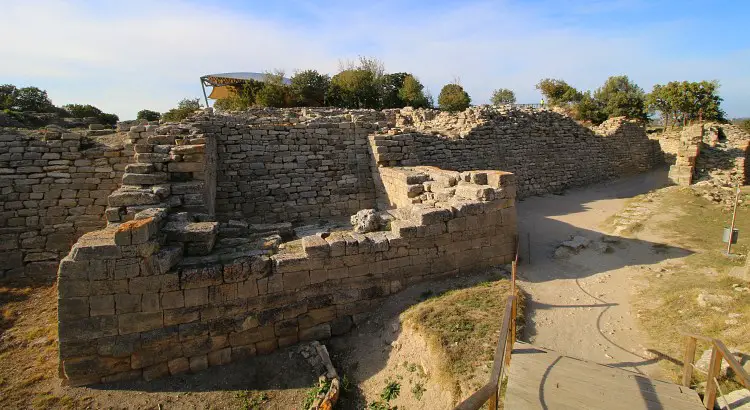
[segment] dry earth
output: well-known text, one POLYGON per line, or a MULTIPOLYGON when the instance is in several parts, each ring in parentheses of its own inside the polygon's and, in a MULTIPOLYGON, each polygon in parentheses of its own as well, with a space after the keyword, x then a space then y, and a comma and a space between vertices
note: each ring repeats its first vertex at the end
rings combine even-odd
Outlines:
POLYGON ((519 236, 521 240, 520 256, 525 260, 520 269, 521 285, 528 294, 526 340, 569 356, 606 364, 646 374, 658 378, 660 369, 656 364, 663 357, 657 352, 649 350, 644 337, 637 327, 637 317, 629 303, 642 282, 643 267, 689 254, 686 250, 660 245, 658 238, 634 239, 616 236, 603 242, 601 237, 610 233, 603 226, 604 221, 622 209, 629 198, 663 186, 667 183, 665 170, 653 172, 585 188, 566 191, 564 195, 554 195, 530 198, 519 203, 519 236), (593 244, 568 258, 554 258, 557 246, 574 235, 591 239, 593 244), (663 249, 659 252, 654 252, 654 245, 663 249))

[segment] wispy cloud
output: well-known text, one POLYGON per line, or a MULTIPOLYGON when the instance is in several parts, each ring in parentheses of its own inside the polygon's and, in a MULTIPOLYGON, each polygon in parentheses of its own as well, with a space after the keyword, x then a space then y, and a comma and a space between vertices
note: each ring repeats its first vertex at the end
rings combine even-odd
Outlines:
POLYGON ((585 7, 571 0, 570 11, 560 18, 560 4, 553 7, 546 1, 524 3, 485 1, 437 2, 427 4, 391 1, 355 4, 351 2, 302 0, 276 5, 274 10, 238 5, 213 5, 179 0, 107 2, 105 6, 83 1, 16 1, 0 0, 5 22, 0 27, 0 37, 13 40, 0 43, 0 82, 35 84, 48 90, 55 103, 87 102, 130 119, 141 108, 166 110, 182 97, 200 95, 198 76, 212 72, 311 69, 335 73, 338 60, 363 54, 381 57, 389 71, 415 72, 434 93, 457 75, 476 103, 486 102, 494 87, 514 88, 520 100, 534 102, 540 98, 533 86, 542 77, 561 77, 580 88, 595 88, 610 75, 626 73, 647 90, 655 83, 673 80, 720 79, 729 115, 750 113, 750 102, 747 98, 750 81, 742 67, 750 67, 750 48, 710 54, 688 50, 683 53, 665 52, 679 44, 681 34, 696 28, 683 20, 647 21, 626 28, 585 23, 603 15, 622 13, 649 6, 636 0, 590 3, 585 7))

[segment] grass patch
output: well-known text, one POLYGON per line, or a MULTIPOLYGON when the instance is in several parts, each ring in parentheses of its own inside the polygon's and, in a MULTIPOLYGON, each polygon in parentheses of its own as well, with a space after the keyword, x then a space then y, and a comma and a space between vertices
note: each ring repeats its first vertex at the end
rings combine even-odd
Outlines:
MULTIPOLYGON (((659 193, 660 211, 676 216, 670 221, 659 224, 656 228, 668 239, 671 245, 687 248, 695 253, 681 259, 679 264, 669 267, 663 275, 648 277, 649 285, 639 296, 636 302, 642 326, 648 334, 658 352, 675 359, 679 363, 663 360, 664 367, 673 380, 678 381, 681 370, 681 364, 685 340, 679 331, 684 330, 720 339, 729 347, 749 352, 750 346, 750 293, 734 291, 733 285, 743 281, 727 275, 731 270, 744 265, 744 258, 727 258, 724 253, 726 246, 722 241, 722 229, 730 224, 731 212, 701 197, 700 192, 690 188, 668 188, 659 193), (728 297, 724 303, 711 303, 707 306, 699 306, 698 294, 714 295, 719 298, 728 297)), ((743 240, 743 235, 750 235, 750 209, 739 207, 735 226, 741 231, 739 243, 732 247, 733 254, 747 255, 749 239, 743 240)), ((704 380, 704 376, 698 372, 694 372, 697 382, 704 380)), ((696 355, 701 354, 708 345, 700 345, 696 355)), ((660 252, 659 247, 654 245, 654 252, 660 252)))
POLYGON ((243 410, 253 410, 260 409, 261 405, 269 401, 269 398, 266 392, 252 391, 238 391, 235 395, 236 398, 240 400, 240 405, 243 410))
MULTIPOLYGON (((457 396, 461 394, 461 384, 473 378, 477 368, 491 366, 499 335, 506 300, 510 293, 510 284, 507 279, 483 283, 473 287, 446 292, 415 305, 402 313, 401 318, 404 325, 422 334, 433 351, 444 360, 437 366, 437 375, 443 385, 452 387, 457 396)), ((523 318, 523 300, 519 300, 517 323, 521 326, 523 318)))

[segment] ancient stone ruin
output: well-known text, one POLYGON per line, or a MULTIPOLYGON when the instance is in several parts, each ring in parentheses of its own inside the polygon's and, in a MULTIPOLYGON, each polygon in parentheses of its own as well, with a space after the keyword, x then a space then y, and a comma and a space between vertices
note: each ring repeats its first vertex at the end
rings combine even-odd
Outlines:
POLYGON ((126 144, 107 146, 69 132, 50 132, 28 135, 0 131, 0 185, 4 201, 0 258, 3 275, 52 275, 58 271, 60 376, 76 385, 142 378, 146 380, 221 364, 306 340, 324 339, 347 332, 384 298, 418 281, 463 274, 511 262, 516 248, 516 197, 548 193, 647 170, 661 163, 663 154, 640 125, 620 118, 610 120, 593 131, 551 111, 477 107, 455 114, 426 110, 259 109, 241 113, 215 114, 208 109, 179 124, 131 126, 126 144))

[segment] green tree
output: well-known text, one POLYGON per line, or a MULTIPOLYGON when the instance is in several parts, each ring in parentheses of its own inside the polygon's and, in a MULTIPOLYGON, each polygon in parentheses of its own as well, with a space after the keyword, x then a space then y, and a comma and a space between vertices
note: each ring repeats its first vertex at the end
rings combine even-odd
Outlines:
POLYGON ((18 92, 16 86, 9 84, 0 85, 0 110, 11 109, 14 107, 18 92))
POLYGON ((36 87, 25 87, 17 90, 13 109, 20 111, 48 112, 53 110, 54 106, 48 97, 47 92, 36 87))
POLYGON ((628 118, 635 119, 646 120, 647 116, 645 106, 645 92, 638 86, 629 80, 627 76, 623 75, 621 76, 611 76, 605 81, 604 85, 594 92, 593 97, 601 108, 602 112, 608 117, 624 116, 628 118))
POLYGON ((601 102, 593 97, 590 91, 586 91, 585 93, 582 93, 579 101, 575 106, 575 118, 580 121, 587 121, 598 125, 607 119, 607 115, 604 111, 601 102))
POLYGON ((154 111, 146 109, 143 109, 137 113, 137 119, 139 120, 156 121, 160 119, 161 115, 159 112, 154 111))
POLYGON ((722 98, 718 95, 719 81, 681 82, 674 81, 664 85, 655 85, 646 100, 649 111, 659 113, 665 121, 665 125, 669 125, 670 119, 675 123, 682 122, 683 125, 690 121, 695 121, 699 119, 715 121, 726 121, 725 114, 721 107, 722 98))
POLYGON ((109 125, 115 125, 119 118, 117 115, 103 112, 96 107, 89 104, 68 104, 62 107, 65 113, 75 118, 80 118, 95 117, 99 123, 109 125))
POLYGON ((398 92, 398 96, 405 106, 410 106, 416 108, 426 108, 432 105, 430 100, 424 91, 424 86, 417 78, 410 74, 405 76, 403 83, 398 92))
POLYGON ((385 74, 381 76, 378 85, 380 97, 380 101, 379 108, 401 108, 408 105, 399 95, 401 89, 403 88, 405 79, 409 74, 402 72, 399 73, 385 74))
POLYGON ((438 98, 438 103, 441 110, 450 111, 448 112, 462 111, 469 107, 471 100, 469 94, 458 84, 452 83, 444 86, 441 91, 438 98))
POLYGON ((63 109, 68 112, 71 117, 76 118, 96 117, 100 116, 103 112, 96 107, 89 104, 68 104, 63 106, 63 109))
POLYGON ((115 114, 109 113, 103 113, 98 116, 99 123, 103 124, 113 126, 119 121, 119 117, 115 114))
POLYGON ((329 93, 331 105, 347 108, 378 108, 379 104, 379 96, 375 77, 372 71, 358 69, 354 70, 346 70, 337 74, 332 78, 329 93))
POLYGON ((325 99, 331 80, 329 76, 321 74, 315 70, 307 70, 295 73, 291 78, 291 82, 290 86, 292 95, 296 105, 308 107, 321 107, 326 105, 325 99))
POLYGON ((275 73, 266 73, 263 82, 263 87, 255 94, 255 105, 266 107, 276 107, 278 108, 293 105, 293 99, 289 87, 284 84, 284 72, 277 72, 275 73))
POLYGON ((545 78, 541 80, 536 86, 536 87, 544 96, 548 104, 553 105, 560 105, 574 103, 580 101, 582 94, 577 90, 562 80, 545 78))
POLYGON ((162 115, 162 119, 166 121, 175 122, 180 121, 186 118, 192 114, 197 110, 202 108, 199 98, 190 99, 186 98, 179 102, 177 107, 169 110, 162 115))
POLYGON ((502 88, 500 89, 494 90, 491 99, 492 105, 498 105, 513 104, 517 101, 515 95, 513 91, 509 89, 502 88))

